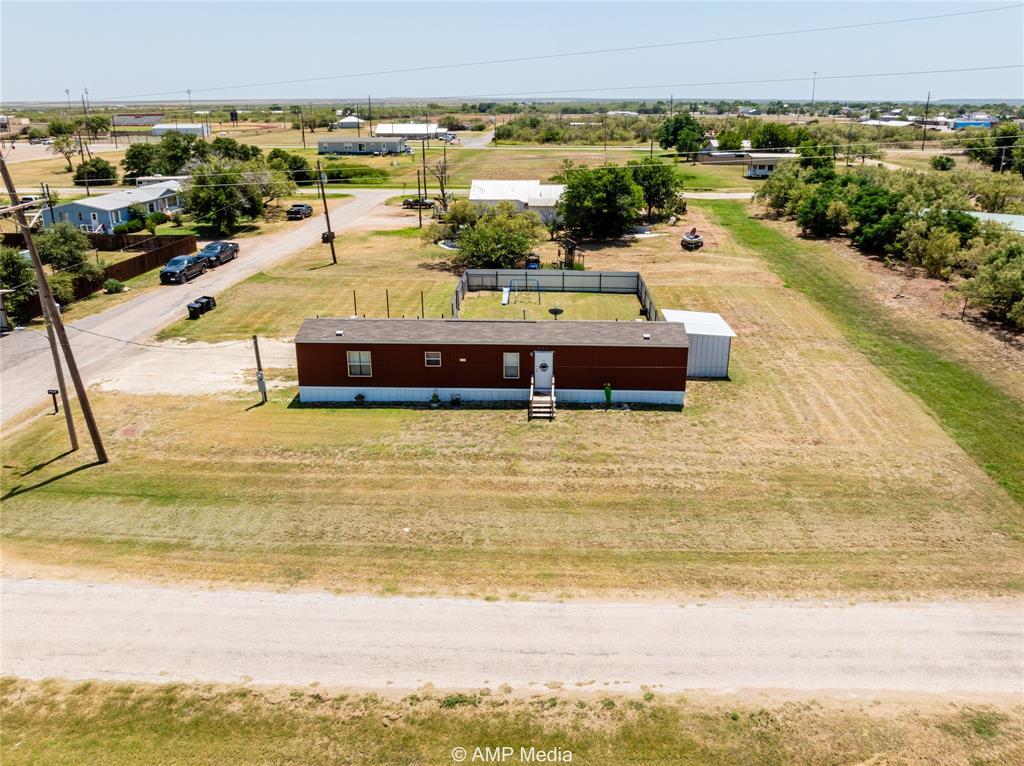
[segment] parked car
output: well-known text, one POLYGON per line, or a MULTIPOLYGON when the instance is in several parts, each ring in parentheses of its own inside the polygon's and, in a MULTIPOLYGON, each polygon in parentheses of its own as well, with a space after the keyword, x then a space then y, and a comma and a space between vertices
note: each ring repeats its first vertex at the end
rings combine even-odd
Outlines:
POLYGON ((199 251, 198 256, 206 259, 208 266, 214 267, 238 257, 239 251, 239 245, 235 242, 227 242, 217 241, 209 243, 199 251))
POLYGON ((312 206, 308 204, 294 204, 286 211, 286 218, 289 220, 301 220, 310 217, 313 212, 312 206))
POLYGON ((207 269, 207 259, 194 255, 190 256, 177 256, 173 258, 160 270, 159 274, 161 283, 166 284, 178 283, 183 284, 193 277, 203 274, 207 269))
POLYGON ((429 200, 418 198, 405 198, 402 203, 402 207, 408 209, 416 209, 420 208, 425 209, 433 208, 433 203, 429 200))

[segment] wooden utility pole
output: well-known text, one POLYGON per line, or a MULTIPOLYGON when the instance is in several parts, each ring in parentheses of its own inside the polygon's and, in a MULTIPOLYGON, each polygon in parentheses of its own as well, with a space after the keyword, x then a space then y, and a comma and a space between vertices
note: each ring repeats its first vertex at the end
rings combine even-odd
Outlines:
POLYGON ((422 228, 422 208, 420 204, 423 198, 421 193, 420 170, 417 170, 417 201, 418 223, 418 228, 422 228))
POLYGON ((421 140, 422 160, 423 195, 424 201, 427 197, 427 177, 426 154, 426 140, 425 138, 421 140))
POLYGON ((252 338, 255 355, 257 370, 257 383, 258 389, 261 395, 261 399, 263 403, 267 403, 267 393, 264 372, 261 360, 257 336, 253 334, 252 338))
MULTIPOLYGON (((108 459, 67 334, 45 276, 33 238, 31 229, 27 222, 23 209, 19 208, 19 200, 6 161, 0 156, 0 171, 14 210, 15 219, 21 230, 36 273, 40 302, 51 323, 62 350, 96 454, 98 463, 107 463, 108 459)), ((65 402, 65 413, 70 411, 65 402)))
POLYGON ((371 98, 368 94, 367 102, 368 106, 368 136, 372 136, 373 134, 372 130, 373 126, 372 109, 372 105, 371 98))
POLYGON ((333 264, 337 264, 337 260, 334 241, 334 235, 331 227, 328 206, 321 168, 320 160, 317 160, 317 175, 320 193, 322 198, 326 223, 328 240, 330 246, 333 264))
POLYGON ((304 121, 304 111, 302 105, 300 105, 299 119, 300 123, 300 128, 303 147, 305 150, 306 146, 306 143, 304 121))

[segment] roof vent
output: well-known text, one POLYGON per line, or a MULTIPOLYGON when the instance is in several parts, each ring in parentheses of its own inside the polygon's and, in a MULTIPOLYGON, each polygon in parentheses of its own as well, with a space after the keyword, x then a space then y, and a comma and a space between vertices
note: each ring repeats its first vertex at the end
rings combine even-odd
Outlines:
POLYGON ((651 334, 649 333, 643 333, 642 338, 643 336, 643 340, 647 341, 651 340, 651 334))
POLYGON ((343 336, 344 334, 344 330, 340 329, 335 331, 335 335, 338 336, 343 336))

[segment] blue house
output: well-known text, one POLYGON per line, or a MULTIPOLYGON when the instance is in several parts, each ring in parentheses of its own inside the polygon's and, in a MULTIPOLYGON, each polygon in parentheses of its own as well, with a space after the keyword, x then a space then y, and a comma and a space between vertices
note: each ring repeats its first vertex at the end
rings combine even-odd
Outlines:
POLYGON ((43 223, 46 228, 58 222, 70 222, 84 232, 112 233, 114 227, 129 220, 129 207, 140 204, 148 213, 157 212, 169 213, 181 209, 180 182, 171 180, 93 197, 89 197, 53 206, 52 213, 49 207, 43 207, 43 223))

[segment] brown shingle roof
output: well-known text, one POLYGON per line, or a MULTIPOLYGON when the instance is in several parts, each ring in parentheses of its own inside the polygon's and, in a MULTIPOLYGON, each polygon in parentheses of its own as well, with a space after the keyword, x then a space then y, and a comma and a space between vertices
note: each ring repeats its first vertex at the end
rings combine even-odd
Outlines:
POLYGON ((673 322, 605 321, 565 320, 557 321, 436 319, 367 319, 317 318, 305 320, 294 339, 296 343, 414 344, 423 343, 454 344, 572 346, 635 346, 688 347, 688 339, 682 324, 673 322))

